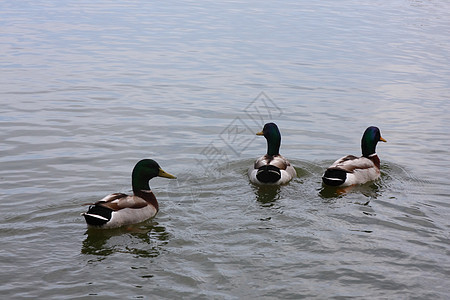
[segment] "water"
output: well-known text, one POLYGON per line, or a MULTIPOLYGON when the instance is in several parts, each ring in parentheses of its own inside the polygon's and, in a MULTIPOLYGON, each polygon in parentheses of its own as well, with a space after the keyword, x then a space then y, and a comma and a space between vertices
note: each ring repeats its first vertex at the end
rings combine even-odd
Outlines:
POLYGON ((246 2, 203 3, 177 1, 169 5, 135 1, 2 1, 0 8, 0 104, 1 141, 0 146, 1 294, 7 298, 78 299, 190 298, 211 299, 266 298, 339 298, 444 299, 448 297, 449 261, 449 122, 449 4, 443 1, 340 2, 322 1, 316 3, 288 1, 274 3, 246 2), (178 176, 178 180, 153 179, 150 183, 160 203, 160 212, 153 220, 126 228, 98 232, 88 231, 80 214, 87 209, 82 205, 99 199, 112 192, 130 192, 130 171, 141 158, 155 158, 165 170, 178 176), (345 154, 359 154, 360 135, 368 125, 377 125, 388 142, 380 144, 377 150, 382 162, 382 179, 341 194, 322 188, 320 178, 325 167, 345 154), (281 151, 296 166, 299 176, 288 185, 273 189, 259 189, 249 184, 245 171, 265 150, 265 140, 254 135, 267 121, 275 121, 283 132, 281 151))

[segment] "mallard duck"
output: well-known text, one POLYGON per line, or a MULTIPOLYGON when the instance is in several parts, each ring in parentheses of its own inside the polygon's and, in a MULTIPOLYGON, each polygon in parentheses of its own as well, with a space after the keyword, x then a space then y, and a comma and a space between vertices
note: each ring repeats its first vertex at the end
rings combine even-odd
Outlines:
POLYGON ((341 186, 343 187, 358 184, 362 184, 377 179, 380 175, 380 160, 376 153, 376 146, 379 141, 386 142, 381 136, 380 130, 374 126, 366 128, 361 140, 362 156, 358 157, 351 155, 343 157, 334 162, 325 172, 322 178, 324 184, 331 186, 341 186))
POLYGON ((267 123, 261 132, 256 133, 256 135, 263 136, 267 139, 267 154, 261 157, 255 161, 254 166, 249 168, 248 175, 252 183, 262 185, 268 184, 273 185, 279 185, 288 183, 293 178, 297 175, 295 169, 286 158, 279 154, 279 150, 281 142, 281 134, 276 124, 274 123, 267 123))
POLYGON ((133 195, 129 195, 121 193, 113 193, 94 203, 88 204, 91 205, 86 213, 82 214, 87 222, 88 227, 103 228, 115 228, 126 225, 142 222, 156 215, 159 208, 157 200, 149 186, 149 180, 157 176, 174 179, 176 177, 162 170, 158 163, 150 159, 143 159, 136 164, 132 173, 132 181, 133 195))

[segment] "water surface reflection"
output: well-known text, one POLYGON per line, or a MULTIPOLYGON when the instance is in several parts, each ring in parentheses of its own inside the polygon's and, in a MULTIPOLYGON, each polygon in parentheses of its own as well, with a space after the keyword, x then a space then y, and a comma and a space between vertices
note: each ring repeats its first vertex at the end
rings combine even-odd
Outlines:
POLYGON ((346 195, 352 193, 358 193, 364 196, 368 201, 362 204, 367 205, 370 201, 377 198, 380 194, 380 185, 378 181, 374 181, 376 182, 371 182, 361 185, 342 187, 332 187, 323 185, 319 192, 319 196, 323 199, 327 201, 333 201, 333 199, 337 199, 342 198, 346 195))
POLYGON ((264 207, 271 207, 274 205, 275 201, 279 199, 280 197, 280 191, 281 187, 279 186, 275 186, 270 185, 266 186, 256 186, 254 187, 254 191, 256 196, 256 200, 264 207))
POLYGON ((89 228, 86 232, 87 237, 83 242, 81 252, 83 254, 102 256, 105 257, 115 253, 126 253, 133 254, 139 257, 155 257, 159 255, 163 246, 167 244, 170 236, 165 227, 154 221, 150 223, 132 225, 115 229, 95 229, 89 228))

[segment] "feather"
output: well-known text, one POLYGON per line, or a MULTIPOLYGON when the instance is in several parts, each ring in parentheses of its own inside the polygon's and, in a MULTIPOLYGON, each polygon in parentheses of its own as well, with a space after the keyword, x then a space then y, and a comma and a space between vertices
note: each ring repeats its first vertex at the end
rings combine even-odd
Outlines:
POLYGON ((291 165, 287 159, 280 155, 271 156, 267 155, 264 155, 255 162, 253 167, 249 168, 248 175, 251 182, 258 184, 272 184, 276 185, 285 184, 289 182, 292 178, 296 176, 295 168, 291 165))
POLYGON ((348 186, 358 184, 362 184, 377 179, 380 175, 380 161, 375 151, 378 141, 386 142, 386 139, 382 138, 378 128, 372 126, 367 128, 363 135, 361 142, 361 147, 363 155, 360 157, 349 155, 343 157, 335 161, 331 166, 327 168, 322 178, 324 184, 332 186, 348 186))
POLYGON ((104 228, 114 228, 122 226, 141 222, 156 215, 159 209, 158 203, 148 184, 149 179, 157 176, 169 178, 176 178, 176 177, 162 170, 156 162, 152 160, 142 160, 136 164, 132 174, 133 195, 129 195, 122 193, 115 193, 108 195, 91 205, 86 213, 82 214, 84 217, 89 227, 104 228))
POLYGON ((281 135, 276 124, 272 123, 265 124, 262 132, 257 133, 257 135, 263 135, 267 141, 267 154, 257 159, 252 167, 249 168, 248 175, 251 182, 257 184, 271 184, 276 185, 285 184, 297 176, 295 169, 286 158, 279 154, 279 150, 281 143, 281 135))

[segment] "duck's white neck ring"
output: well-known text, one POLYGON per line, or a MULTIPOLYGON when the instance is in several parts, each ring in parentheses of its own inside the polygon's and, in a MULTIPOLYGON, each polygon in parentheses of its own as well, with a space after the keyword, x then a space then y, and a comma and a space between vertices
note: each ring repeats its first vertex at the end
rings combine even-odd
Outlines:
POLYGON ((370 158, 378 155, 376 154, 378 153, 374 153, 368 156, 370 158))

